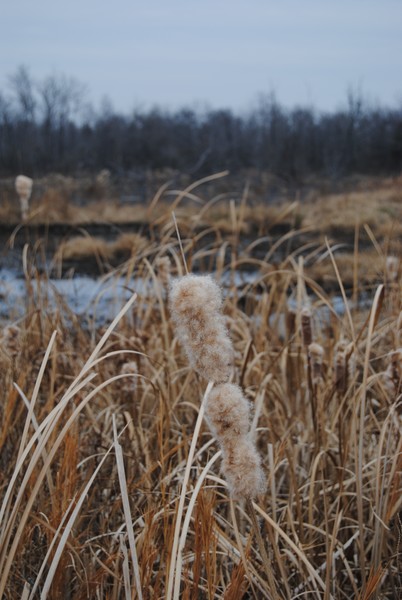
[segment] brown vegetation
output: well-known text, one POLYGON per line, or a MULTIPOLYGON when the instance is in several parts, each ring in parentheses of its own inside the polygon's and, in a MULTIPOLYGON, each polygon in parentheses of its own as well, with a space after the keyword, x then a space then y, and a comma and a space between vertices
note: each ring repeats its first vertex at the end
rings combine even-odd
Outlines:
MULTIPOLYGON (((148 190, 154 190, 150 196, 135 196, 136 200, 125 201, 124 190, 127 183, 122 183, 109 190, 107 198, 96 186, 96 178, 78 179, 53 175, 35 181, 29 225, 60 223, 82 225, 97 223, 121 224, 128 223, 153 223, 165 215, 169 220, 172 203, 177 206, 179 211, 201 229, 212 224, 226 233, 231 226, 230 204, 243 205, 239 226, 245 235, 256 229, 262 233, 270 231, 278 222, 285 223, 291 227, 296 224, 303 225, 321 233, 353 235, 356 224, 360 225, 367 224, 377 236, 391 235, 400 236, 402 232, 402 177, 372 179, 364 178, 343 185, 344 190, 334 194, 327 182, 313 181, 303 186, 303 192, 293 192, 285 186, 279 191, 266 176, 249 171, 241 177, 227 178, 228 172, 223 172, 220 177, 208 177, 190 185, 183 191, 174 189, 168 175, 155 173, 148 190), (201 194, 200 183, 208 183, 201 194), (161 182, 162 186, 157 193, 155 185, 161 182), (244 182, 249 181, 244 189, 244 182)), ((17 224, 20 220, 19 212, 15 202, 17 198, 12 179, 0 181, 0 215, 2 224, 17 224)), ((180 182, 184 184, 187 178, 180 176, 180 182)))
MULTIPOLYGON (((334 310, 331 297, 305 269, 325 266, 344 295, 344 268, 331 241, 307 253, 298 247, 296 234, 277 240, 276 247, 288 250, 273 262, 273 248, 268 248, 266 260, 253 258, 250 240, 243 241, 244 204, 229 204, 230 234, 225 238, 217 228, 211 236, 177 209, 178 230, 191 233, 181 241, 187 267, 205 273, 214 270, 214 279, 225 287, 223 311, 234 349, 234 380, 252 406, 251 423, 268 486, 252 505, 255 514, 231 497, 220 471, 219 448, 205 423, 193 431, 207 383, 190 367, 174 331, 168 308, 168 279, 185 273, 174 224, 167 214, 152 224, 159 231, 156 239, 126 238, 115 243, 129 248, 131 255, 110 278, 123 277, 128 289, 139 279, 144 284, 106 328, 69 312, 60 300, 57 308, 46 302, 46 275, 32 272, 45 285, 39 298, 27 278, 25 317, 3 329, 0 344, 2 402, 0 408, 0 596, 66 598, 249 598, 396 599, 401 591, 402 428, 401 423, 402 286, 400 264, 392 279, 386 272, 386 260, 393 237, 373 238, 372 245, 380 261, 370 288, 358 267, 368 259, 355 243, 351 282, 356 301, 341 315, 334 310), (253 265, 255 280, 239 285, 242 268, 253 265), (364 288, 370 299, 368 307, 356 303, 364 288)), ((86 245, 101 256, 115 248, 85 237, 64 247, 64 253, 86 245)))

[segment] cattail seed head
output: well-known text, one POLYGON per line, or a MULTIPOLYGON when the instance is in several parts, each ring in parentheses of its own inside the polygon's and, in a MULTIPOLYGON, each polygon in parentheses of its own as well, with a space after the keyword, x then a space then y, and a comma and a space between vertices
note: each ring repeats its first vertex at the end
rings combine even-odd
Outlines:
POLYGON ((221 446, 223 456, 222 469, 231 494, 235 499, 243 499, 252 498, 265 490, 265 480, 261 466, 261 460, 256 448, 249 435, 250 415, 250 406, 239 386, 227 383, 216 386, 210 393, 207 399, 205 414, 211 429, 221 446))
MULTIPOLYGON (((138 375, 138 367, 136 361, 128 361, 122 365, 120 370, 120 374, 125 375, 138 375)), ((123 379, 122 388, 123 391, 128 393, 136 391, 137 387, 138 377, 128 377, 123 379)))
POLYGON ((400 264, 400 260, 395 256, 390 255, 386 257, 386 261, 385 266, 386 277, 389 282, 393 282, 397 281, 398 277, 399 270, 400 264))
POLYGON ((354 357, 352 354, 352 345, 342 338, 337 343, 335 347, 334 362, 334 381, 337 391, 342 394, 346 392, 350 379, 353 377, 355 369, 355 362, 354 357))
POLYGON ((203 377, 216 383, 227 382, 230 377, 233 364, 233 348, 226 329, 224 317, 221 311, 222 303, 221 290, 210 276, 203 276, 187 275, 173 281, 170 290, 170 306, 172 317, 176 327, 177 334, 187 354, 191 366, 203 377))
POLYGON ((402 347, 389 354, 389 363, 386 371, 382 373, 383 382, 388 393, 392 395, 399 394, 402 389, 402 347))
POLYGON ((296 317, 297 313, 293 308, 289 307, 288 308, 285 315, 285 325, 287 337, 289 339, 293 336, 296 330, 296 317))
POLYGON ((346 354, 346 343, 344 340, 340 340, 335 346, 334 365, 334 378, 337 391, 341 393, 345 393, 347 386, 347 377, 346 354))
POLYGON ((240 387, 234 384, 225 383, 214 387, 208 396, 205 411, 207 421, 214 436, 223 444, 228 438, 233 439, 247 435, 250 422, 250 407, 249 403, 244 396, 240 387))
POLYGON ((21 351, 20 344, 20 337, 21 331, 19 327, 15 325, 7 325, 4 329, 0 338, 0 346, 6 353, 11 359, 15 360, 20 352, 21 351))
POLYGON ((304 308, 301 313, 301 326, 303 346, 307 347, 311 344, 313 340, 312 327, 312 317, 311 312, 309 308, 304 308))
POLYGON ((398 348, 397 350, 391 352, 389 356, 390 364, 394 378, 398 378, 398 379, 402 377, 402 348, 398 348))
POLYGON ((223 454, 222 469, 232 497, 238 500, 247 499, 251 499, 259 494, 264 492, 266 488, 265 478, 261 466, 261 459, 255 447, 248 436, 242 436, 237 439, 235 438, 232 443, 223 447, 223 454))
POLYGON ((23 220, 27 219, 29 208, 29 200, 32 192, 33 180, 26 176, 22 175, 18 175, 15 180, 15 188, 19 197, 20 201, 21 212, 23 220))
POLYGON ((320 344, 313 342, 308 347, 308 353, 311 366, 311 370, 313 383, 317 383, 318 381, 322 379, 322 366, 324 353, 324 349, 320 344))

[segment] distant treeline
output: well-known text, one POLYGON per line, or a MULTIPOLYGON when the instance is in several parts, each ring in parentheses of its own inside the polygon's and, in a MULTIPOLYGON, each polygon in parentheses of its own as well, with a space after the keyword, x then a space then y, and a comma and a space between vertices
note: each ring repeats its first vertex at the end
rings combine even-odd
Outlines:
POLYGON ((0 92, 0 176, 8 176, 21 172, 36 177, 52 171, 70 174, 107 168, 116 175, 135 169, 156 169, 168 167, 196 176, 227 168, 234 172, 246 168, 260 169, 296 182, 307 176, 342 177, 357 173, 373 175, 393 174, 402 171, 402 108, 394 109, 369 106, 358 93, 348 93, 344 109, 330 114, 321 113, 311 108, 286 109, 276 101, 274 94, 263 96, 247 114, 239 115, 229 110, 213 110, 197 111, 188 108, 171 112, 160 109, 136 110, 128 115, 119 114, 106 101, 98 112, 86 102, 85 87, 74 79, 58 75, 52 75, 39 82, 32 78, 27 68, 21 67, 9 78, 7 88, 0 92))

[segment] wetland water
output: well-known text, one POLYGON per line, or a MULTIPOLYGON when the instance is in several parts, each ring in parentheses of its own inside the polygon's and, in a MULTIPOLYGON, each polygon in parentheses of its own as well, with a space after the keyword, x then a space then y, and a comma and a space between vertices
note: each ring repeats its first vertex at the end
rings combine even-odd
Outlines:
MULTIPOLYGON (((133 277, 128 283, 126 278, 110 275, 99 276, 99 265, 94 258, 81 260, 65 261, 60 276, 32 278, 33 297, 40 307, 52 309, 63 305, 67 311, 100 324, 111 321, 134 291, 143 298, 155 294, 154 284, 149 280, 133 277)), ((27 299, 27 285, 23 275, 22 260, 24 245, 29 244, 29 253, 35 252, 35 266, 44 273, 48 273, 55 253, 59 245, 64 239, 82 233, 82 229, 60 224, 48 228, 44 227, 12 229, 0 226, 0 242, 2 250, 0 257, 0 317, 2 321, 16 321, 25 314, 27 299)), ((108 241, 125 232, 146 234, 141 226, 128 225, 123 227, 106 225, 86 226, 87 233, 94 237, 101 237, 108 241)), ((255 283, 261 276, 260 271, 246 268, 236 272, 234 281, 232 276, 223 277, 221 281, 224 287, 235 284, 240 291, 247 285, 255 283)), ((253 258, 263 259, 275 239, 266 238, 266 243, 256 244, 253 258)), ((339 316, 345 312, 344 300, 339 296, 331 295, 331 306, 339 316)), ((320 310, 320 319, 329 320, 330 310, 324 306, 320 310)), ((241 242, 246 245, 252 243, 251 238, 241 242)), ((255 297, 258 298, 258 290, 254 289, 255 297)), ((292 307, 292 298, 288 303, 292 307)))
MULTIPOLYGON (((30 284, 31 288, 30 309, 52 311, 60 308, 68 320, 73 315, 79 318, 83 324, 100 326, 111 322, 131 295, 136 292, 142 305, 150 298, 155 296, 155 285, 152 279, 131 278, 129 282, 124 278, 116 276, 93 277, 81 275, 65 279, 32 280, 30 284)), ((13 271, 2 269, 0 273, 0 323, 16 323, 26 314, 28 293, 27 282, 22 278, 17 276, 13 271)), ((342 297, 334 294, 330 299, 332 310, 325 304, 314 307, 313 318, 318 326, 330 325, 332 311, 341 317, 345 312, 345 305, 342 297)), ((241 291, 245 286, 254 282, 260 277, 260 273, 240 272, 235 274, 235 282, 231 274, 221 279, 225 293, 233 283, 241 291)), ((280 337, 285 335, 285 314, 271 314, 270 323, 275 326, 280 337)), ((358 305, 362 308, 371 305, 371 297, 361 298, 358 305)), ((291 296, 288 300, 288 308, 297 309, 297 301, 291 296)), ((254 298, 258 301, 260 293, 255 291, 254 298)), ((311 297, 313 303, 318 299, 311 297)))

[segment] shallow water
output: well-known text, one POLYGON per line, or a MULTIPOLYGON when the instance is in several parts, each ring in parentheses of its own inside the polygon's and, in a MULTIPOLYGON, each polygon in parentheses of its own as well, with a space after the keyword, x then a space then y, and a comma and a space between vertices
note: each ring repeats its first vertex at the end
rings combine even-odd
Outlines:
MULTIPOLYGON (((143 298, 153 297, 155 293, 154 285, 151 280, 145 280, 141 278, 133 278, 129 282, 124 278, 108 276, 104 277, 93 277, 81 275, 77 275, 72 278, 62 279, 32 280, 32 288, 34 300, 51 309, 62 306, 66 307, 66 313, 70 312, 80 317, 84 317, 100 324, 111 321, 134 292, 143 298)), ((12 269, 0 269, 0 320, 5 321, 17 321, 25 314, 27 299, 27 286, 26 281, 17 275, 12 269)), ((234 283, 239 289, 258 280, 260 276, 259 272, 243 272, 236 272, 234 282, 231 274, 223 275, 221 282, 224 288, 234 283)), ((331 296, 332 309, 340 316, 345 313, 345 305, 342 296, 331 296)), ((329 306, 321 306, 315 311, 315 317, 325 322, 329 322, 331 313, 329 306)), ((297 308, 296 302, 290 297, 288 303, 289 308, 297 308)), ((370 303, 370 298, 359 302, 360 306, 370 303)), ((315 302, 313 297, 310 302, 315 302)))
MULTIPOLYGON (((35 301, 43 297, 49 307, 59 307, 63 304, 74 314, 102 321, 112 320, 134 292, 143 297, 150 297, 155 295, 154 285, 151 280, 145 280, 141 278, 132 278, 128 284, 125 278, 109 276, 101 277, 93 277, 82 275, 77 275, 72 278, 41 280, 38 285, 36 278, 31 281, 35 301)), ((10 269, 0 269, 0 319, 18 319, 24 315, 27 296, 27 282, 10 269)), ((257 274, 249 273, 237 273, 235 284, 242 287, 247 283, 252 283, 257 278, 257 274)), ((228 278, 222 277, 222 284, 229 283, 228 278)))
MULTIPOLYGON (((64 305, 67 310, 78 316, 84 316, 102 322, 112 320, 122 306, 131 296, 133 292, 144 293, 144 282, 140 280, 130 282, 130 287, 128 288, 125 280, 121 279, 92 278, 88 276, 77 276, 69 279, 51 279, 47 282, 32 280, 32 288, 35 301, 40 298, 45 299, 47 306, 51 309, 64 305)), ((0 319, 17 320, 25 314, 27 295, 27 286, 25 280, 17 277, 12 271, 1 270, 0 275, 0 319)))

